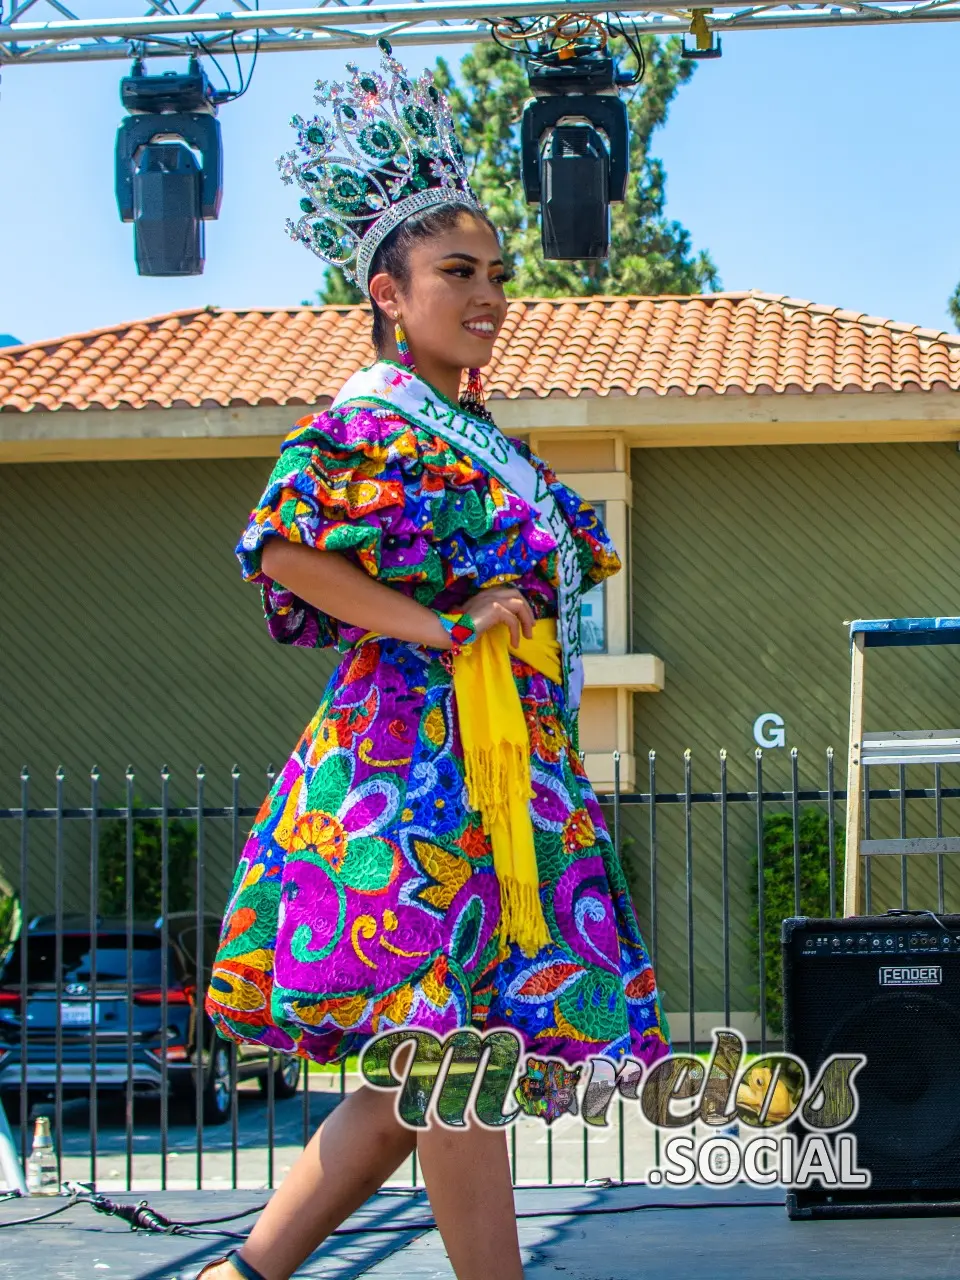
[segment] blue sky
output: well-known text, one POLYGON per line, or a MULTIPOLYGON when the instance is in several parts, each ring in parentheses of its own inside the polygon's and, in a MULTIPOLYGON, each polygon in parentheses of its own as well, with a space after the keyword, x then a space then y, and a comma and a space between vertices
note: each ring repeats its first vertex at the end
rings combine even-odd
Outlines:
MULTIPOLYGON (((702 63, 655 142, 668 172, 668 212, 691 228, 696 246, 709 248, 727 289, 757 288, 932 327, 951 328, 945 301, 960 277, 960 169, 956 156, 957 108, 953 84, 960 50, 960 25, 941 23, 922 26, 729 34, 720 60, 702 63)), ((207 265, 203 277, 140 279, 133 265, 131 228, 119 222, 113 195, 113 138, 122 113, 117 88, 125 63, 67 64, 4 69, 0 111, 0 241, 5 247, 0 286, 0 330, 30 341, 196 306, 292 306, 309 296, 321 281, 321 264, 284 235, 283 219, 295 210, 295 197, 278 179, 273 159, 293 140, 288 117, 311 109, 313 80, 340 75, 346 53, 262 55, 247 96, 220 111, 225 151, 225 187, 221 218, 207 227, 207 265)), ((400 53, 411 70, 430 62, 437 51, 425 48, 400 53)), ((464 51, 455 46, 444 52, 453 62, 464 51)), ((360 63, 376 61, 371 51, 357 56, 360 63)))

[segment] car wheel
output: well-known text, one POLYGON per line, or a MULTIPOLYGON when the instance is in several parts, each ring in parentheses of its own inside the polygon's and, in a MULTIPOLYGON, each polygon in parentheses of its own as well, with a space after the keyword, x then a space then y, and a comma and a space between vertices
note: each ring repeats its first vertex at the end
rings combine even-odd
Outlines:
POLYGON ((217 1037, 214 1042, 202 1095, 202 1116, 204 1124, 223 1124, 229 1117, 231 1108, 232 1088, 230 1053, 228 1044, 217 1037))
MULTIPOLYGON (((281 1055, 273 1073, 274 1083, 274 1097, 278 1100, 285 1100, 293 1097, 297 1094, 301 1078, 302 1071, 301 1058, 294 1056, 281 1055)), ((268 1091, 269 1073, 259 1076, 259 1085, 265 1095, 268 1091)))

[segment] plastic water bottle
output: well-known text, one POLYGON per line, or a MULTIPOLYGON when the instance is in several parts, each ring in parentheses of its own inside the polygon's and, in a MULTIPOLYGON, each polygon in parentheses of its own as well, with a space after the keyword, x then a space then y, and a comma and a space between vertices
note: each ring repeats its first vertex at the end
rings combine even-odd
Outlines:
POLYGON ((48 1116, 37 1116, 32 1148, 27 1161, 26 1176, 28 1192, 32 1195, 59 1195, 60 1189, 57 1162, 51 1131, 50 1120, 48 1116))

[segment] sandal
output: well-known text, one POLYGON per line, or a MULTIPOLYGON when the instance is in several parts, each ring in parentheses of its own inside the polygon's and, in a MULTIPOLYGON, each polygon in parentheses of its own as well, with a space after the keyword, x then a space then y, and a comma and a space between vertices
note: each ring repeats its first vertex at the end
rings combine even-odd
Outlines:
POLYGON ((261 1273, 243 1259, 237 1250, 233 1250, 223 1257, 206 1264, 195 1280, 200 1280, 211 1269, 228 1261, 244 1280, 265 1280, 261 1273))

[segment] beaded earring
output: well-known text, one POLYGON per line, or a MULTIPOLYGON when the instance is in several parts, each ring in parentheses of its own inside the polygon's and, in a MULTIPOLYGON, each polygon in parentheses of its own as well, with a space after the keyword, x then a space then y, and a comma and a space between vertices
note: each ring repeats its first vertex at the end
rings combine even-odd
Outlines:
POLYGON ((409 369, 414 369, 414 362, 407 343, 405 333, 398 316, 395 322, 395 338, 400 362, 409 369))
POLYGON ((493 422, 492 416, 485 406, 485 397, 479 368, 470 368, 468 372, 468 380, 466 388, 460 397, 460 405, 463 410, 478 418, 493 422))

